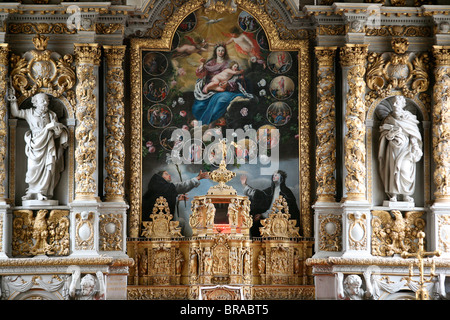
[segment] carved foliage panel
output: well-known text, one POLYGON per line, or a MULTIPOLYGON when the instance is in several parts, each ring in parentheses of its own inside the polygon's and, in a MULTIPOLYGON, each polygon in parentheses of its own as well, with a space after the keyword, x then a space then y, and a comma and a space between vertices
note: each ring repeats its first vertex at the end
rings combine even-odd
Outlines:
POLYGON ((319 215, 319 250, 324 251, 338 252, 342 250, 342 217, 337 215, 331 214, 326 215, 319 215))
POLYGON ((425 213, 420 211, 409 211, 403 214, 400 210, 392 210, 391 212, 379 210, 374 210, 372 213, 372 255, 377 256, 392 256, 395 254, 401 254, 404 252, 413 253, 418 250, 417 236, 419 232, 424 232, 426 223, 422 217, 425 213))
POLYGON ((69 211, 65 210, 38 210, 36 213, 31 210, 17 210, 13 212, 12 256, 29 256, 44 255, 65 256, 69 255, 70 242, 69 235, 69 211))
POLYGON ((95 248, 94 244, 95 240, 95 216, 94 212, 83 211, 75 214, 76 227, 75 240, 75 250, 94 250, 95 248))
POLYGON ((123 218, 121 214, 101 214, 100 217, 99 227, 100 231, 100 237, 99 242, 100 250, 105 251, 121 251, 124 245, 123 240, 123 218))

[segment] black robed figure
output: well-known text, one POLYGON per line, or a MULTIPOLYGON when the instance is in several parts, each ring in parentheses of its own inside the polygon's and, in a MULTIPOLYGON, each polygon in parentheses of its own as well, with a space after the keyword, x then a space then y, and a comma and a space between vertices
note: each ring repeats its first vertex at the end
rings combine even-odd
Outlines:
POLYGON ((161 196, 165 198, 168 204, 171 214, 175 215, 177 199, 180 200, 187 199, 185 194, 194 188, 199 186, 201 179, 209 178, 209 173, 200 171, 200 172, 195 178, 180 182, 172 182, 171 175, 166 171, 160 171, 153 175, 149 182, 147 192, 144 194, 142 204, 142 221, 149 221, 156 199, 161 196))
POLYGON ((245 175, 241 176, 241 182, 244 187, 244 194, 249 197, 251 203, 250 212, 253 217, 254 222, 251 231, 252 236, 256 237, 260 236, 259 228, 262 226, 260 220, 268 218, 269 214, 276 199, 278 199, 280 195, 284 197, 288 205, 289 209, 290 219, 295 219, 297 222, 296 226, 300 226, 300 212, 294 194, 286 185, 287 173, 281 170, 278 170, 272 175, 271 186, 263 190, 255 189, 247 184, 247 178, 245 175))

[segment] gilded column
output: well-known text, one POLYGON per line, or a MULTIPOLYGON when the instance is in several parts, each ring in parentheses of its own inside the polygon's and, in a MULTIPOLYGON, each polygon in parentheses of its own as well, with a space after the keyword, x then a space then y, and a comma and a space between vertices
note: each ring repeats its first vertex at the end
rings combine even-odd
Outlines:
POLYGON ((97 159, 98 155, 97 144, 98 120, 97 119, 97 95, 98 87, 97 70, 100 63, 101 50, 98 44, 75 44, 74 50, 76 61, 76 68, 78 83, 76 89, 76 95, 77 101, 76 112, 77 126, 75 131, 76 145, 75 156, 76 164, 75 183, 76 181, 75 196, 75 200, 95 201, 97 194, 97 183, 95 175, 97 171, 97 159))
POLYGON ((105 158, 105 167, 107 175, 105 179, 105 200, 109 202, 124 202, 124 187, 125 165, 125 155, 124 142, 125 130, 124 107, 124 72, 122 67, 126 46, 104 46, 107 64, 107 68, 106 83, 107 87, 106 100, 106 114, 105 121, 107 132, 105 140, 106 157, 105 158))
POLYGON ((436 166, 434 172, 434 180, 436 188, 435 194, 436 202, 450 202, 450 96, 449 92, 450 88, 450 46, 434 46, 433 51, 436 63, 435 76, 435 82, 433 95, 434 105, 432 117, 433 121, 432 137, 433 145, 433 156, 436 166))
POLYGON ((431 250, 441 250, 441 258, 450 258, 450 241, 448 235, 450 232, 450 216, 449 212, 450 204, 450 93, 450 46, 433 46, 433 54, 435 58, 435 82, 433 90, 432 131, 432 139, 433 157, 435 164, 434 174, 435 192, 434 191, 435 199, 434 203, 431 207, 431 234, 428 235, 431 250))
POLYGON ((8 211, 9 206, 6 202, 6 187, 5 189, 7 175, 6 167, 7 141, 7 134, 8 130, 7 119, 7 103, 6 99, 7 89, 8 65, 9 48, 7 44, 0 44, 0 259, 8 259, 9 248, 8 241, 10 230, 12 230, 11 221, 8 217, 8 211))
POLYGON ((7 88, 8 66, 8 61, 9 49, 8 44, 0 44, 0 111, 0 202, 5 202, 5 193, 6 171, 5 162, 7 150, 7 117, 6 119, 7 111, 7 104, 6 100, 7 88))
POLYGON ((317 78, 317 93, 316 128, 317 141, 316 160, 317 202, 334 202, 336 194, 336 180, 335 176, 336 164, 336 122, 335 99, 335 79, 334 60, 337 47, 316 47, 315 51, 318 63, 317 78))
POLYGON ((346 170, 345 181, 346 200, 359 201, 364 201, 366 198, 366 172, 365 121, 366 111, 364 98, 366 85, 364 79, 366 69, 365 65, 368 52, 368 45, 364 45, 346 44, 345 47, 341 48, 340 55, 341 64, 347 72, 346 84, 348 88, 346 96, 345 119, 344 158, 344 165, 346 170))

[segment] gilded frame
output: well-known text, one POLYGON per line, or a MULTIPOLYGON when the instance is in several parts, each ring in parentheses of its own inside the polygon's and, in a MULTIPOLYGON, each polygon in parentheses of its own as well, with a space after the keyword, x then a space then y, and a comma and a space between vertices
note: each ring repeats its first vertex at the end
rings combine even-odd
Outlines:
MULTIPOLYGON (((312 146, 310 92, 311 80, 311 58, 309 50, 309 40, 287 40, 281 39, 276 25, 266 10, 265 0, 261 5, 249 0, 236 0, 238 8, 250 13, 258 21, 265 32, 269 43, 270 51, 298 51, 299 119, 299 180, 300 192, 299 196, 302 231, 303 237, 313 237, 312 218, 312 173, 311 158, 312 146)), ((165 27, 160 38, 156 39, 142 38, 131 38, 131 60, 130 64, 131 84, 131 118, 130 122, 131 134, 130 148, 131 152, 130 163, 134 164, 130 168, 130 190, 134 190, 130 194, 129 229, 129 236, 133 238, 139 238, 141 226, 142 190, 142 96, 141 62, 143 50, 169 51, 175 33, 178 27, 187 16, 204 5, 205 0, 193 0, 183 4, 171 16, 167 17, 165 27)))

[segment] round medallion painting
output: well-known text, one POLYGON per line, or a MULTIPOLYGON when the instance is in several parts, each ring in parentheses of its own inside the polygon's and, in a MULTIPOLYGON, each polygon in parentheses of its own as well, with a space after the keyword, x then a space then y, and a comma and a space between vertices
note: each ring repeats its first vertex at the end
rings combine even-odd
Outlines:
POLYGON ((283 51, 279 52, 273 52, 268 56, 267 60, 267 64, 270 70, 275 73, 277 74, 281 74, 285 73, 290 70, 290 69, 292 65, 292 59, 291 55, 287 52, 283 51))
POLYGON ((161 79, 157 78, 153 78, 148 80, 147 80, 144 85, 143 92, 144 95, 149 101, 154 102, 160 102, 164 100, 165 100, 169 91, 169 88, 165 81, 161 79))
POLYGON ((279 101, 272 104, 271 104, 267 110, 267 119, 268 119, 270 123, 276 126, 281 126, 286 124, 290 119, 292 115, 291 110, 288 104, 284 102, 279 101))
POLYGON ((245 32, 250 32, 252 33, 257 31, 260 29, 260 25, 254 17, 248 13, 244 11, 242 11, 239 15, 238 19, 238 23, 241 29, 245 32))
POLYGON ((145 71, 149 74, 153 76, 157 76, 161 75, 167 70, 168 64, 167 58, 163 54, 156 52, 149 52, 144 56, 143 63, 143 67, 145 71))
POLYGON ((270 84, 269 89, 273 97, 280 100, 284 100, 290 98, 292 95, 295 89, 295 85, 292 79, 288 77, 284 76, 278 76, 272 80, 270 84))
POLYGON ((153 127, 158 128, 164 128, 168 126, 171 122, 172 118, 172 113, 170 109, 166 106, 162 104, 157 104, 152 106, 151 106, 148 111, 147 116, 148 121, 153 127))

